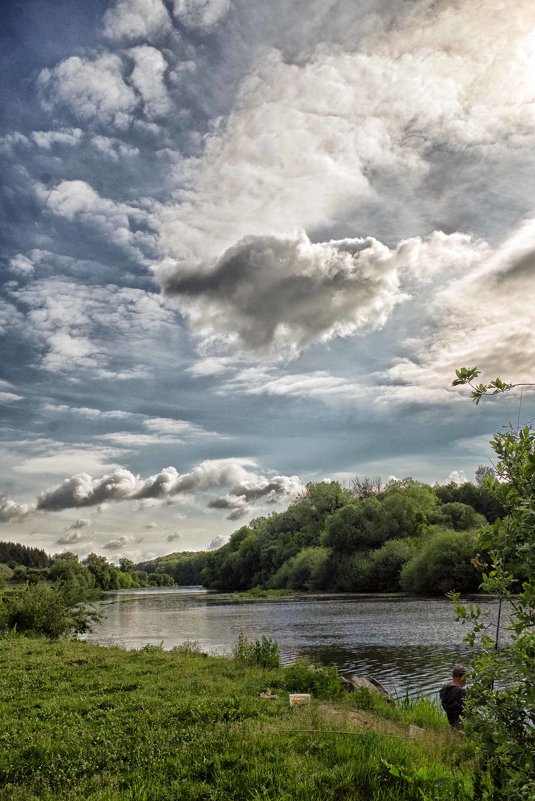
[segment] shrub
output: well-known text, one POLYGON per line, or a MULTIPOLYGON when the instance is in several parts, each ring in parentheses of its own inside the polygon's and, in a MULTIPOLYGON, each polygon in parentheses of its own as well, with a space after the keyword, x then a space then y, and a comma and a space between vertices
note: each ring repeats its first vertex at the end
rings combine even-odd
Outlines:
POLYGON ((3 610, 0 614, 0 624, 3 628, 43 635, 53 640, 73 633, 81 633, 90 629, 90 622, 97 619, 97 615, 90 609, 78 606, 69 607, 62 591, 42 584, 27 586, 20 591, 5 595, 2 599, 3 610))
POLYGON ((466 533, 446 530, 437 535, 424 546, 403 568, 400 575, 400 584, 403 591, 426 594, 444 594, 452 590, 463 592, 475 591, 480 586, 482 575, 473 564, 474 550, 473 538, 466 533))
POLYGON ((342 684, 336 666, 322 667, 312 665, 304 658, 282 668, 280 677, 273 682, 274 686, 281 686, 289 692, 299 692, 310 693, 319 698, 337 698, 342 692, 342 684))
POLYGON ((253 641, 249 640, 243 632, 240 632, 237 642, 233 649, 233 656, 236 661, 244 665, 261 667, 266 668, 277 668, 280 664, 280 651, 278 643, 272 639, 264 636, 253 641))

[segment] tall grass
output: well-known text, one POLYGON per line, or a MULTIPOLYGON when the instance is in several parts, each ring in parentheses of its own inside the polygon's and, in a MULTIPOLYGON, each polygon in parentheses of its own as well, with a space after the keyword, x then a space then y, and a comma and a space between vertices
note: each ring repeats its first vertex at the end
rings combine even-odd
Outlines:
MULTIPOLYGON (((378 730, 360 730, 344 720, 333 725, 316 702, 305 708, 291 708, 285 688, 279 686, 276 701, 258 697, 286 668, 271 670, 245 666, 236 660, 204 656, 191 647, 168 652, 158 649, 130 652, 82 642, 49 642, 37 639, 11 638, 0 640, 0 801, 252 801, 345 801, 395 801, 438 798, 435 788, 442 787, 443 799, 462 798, 452 794, 458 780, 467 792, 470 778, 459 754, 453 754, 451 736, 435 736, 432 731, 422 742, 378 730)), ((453 745, 462 750, 462 742, 453 745)))

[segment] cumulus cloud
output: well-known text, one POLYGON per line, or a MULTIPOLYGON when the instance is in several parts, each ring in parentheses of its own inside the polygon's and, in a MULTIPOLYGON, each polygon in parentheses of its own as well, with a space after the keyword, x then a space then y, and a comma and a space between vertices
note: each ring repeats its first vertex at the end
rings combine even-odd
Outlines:
POLYGON ((83 134, 82 130, 78 128, 71 128, 69 129, 54 131, 33 131, 31 135, 32 139, 37 145, 45 150, 50 150, 55 144, 73 146, 79 144, 83 134))
POLYGON ((164 115, 170 110, 171 104, 164 80, 167 64, 163 55, 158 49, 145 45, 129 49, 128 54, 134 61, 135 65, 130 77, 130 81, 142 97, 146 116, 150 118, 164 115))
POLYGON ((143 39, 151 41, 168 32, 172 26, 170 17, 162 0, 116 0, 113 6, 106 11, 103 21, 103 33, 109 39, 116 41, 143 39))
POLYGON ((120 536, 108 541, 101 546, 103 549, 112 550, 118 550, 123 548, 133 542, 135 538, 125 535, 120 536))
POLYGON ((447 483, 453 483, 457 485, 461 485, 468 482, 468 480, 463 470, 454 470, 448 475, 447 483))
POLYGON ((253 475, 250 468, 254 467, 254 463, 250 460, 223 460, 206 460, 198 465, 189 473, 179 474, 174 467, 169 467, 143 481, 136 492, 135 498, 154 498, 201 492, 211 488, 224 486, 247 479, 253 475))
POLYGON ((207 137, 202 155, 180 166, 178 202, 160 213, 161 250, 185 268, 204 265, 247 235, 279 235, 297 225, 311 232, 352 216, 360 201, 374 199, 377 174, 396 174, 416 188, 426 178, 434 156, 443 148, 464 153, 467 147, 482 155, 511 146, 532 150, 534 141, 532 86, 534 8, 529 0, 522 0, 514 15, 500 0, 487 4, 418 2, 404 5, 395 22, 378 20, 375 29, 352 49, 324 44, 288 63, 277 50, 261 56, 243 80, 230 115, 207 137))
POLYGON ((393 250, 373 238, 336 240, 313 244, 304 232, 291 236, 263 236, 247 237, 225 252, 211 270, 187 272, 164 265, 158 269, 157 274, 167 296, 173 298, 198 335, 207 342, 218 340, 246 349, 295 355, 307 345, 382 327, 396 305, 406 298, 401 286, 402 275, 425 281, 446 267, 467 267, 480 260, 486 252, 486 247, 460 234, 446 235, 437 231, 426 240, 415 238, 403 241, 393 250))
POLYGON ((230 0, 173 0, 173 11, 174 15, 185 27, 197 29, 208 28, 212 27, 217 24, 225 17, 229 10, 230 6, 230 0))
POLYGON ((26 517, 34 511, 36 507, 29 504, 19 504, 5 496, 0 496, 0 522, 4 522, 21 520, 26 517))
POLYGON ((56 540, 56 544, 62 544, 69 545, 78 543, 84 539, 84 534, 78 531, 74 531, 64 534, 63 536, 56 540))
POLYGON ((10 260, 9 265, 10 269, 21 274, 26 275, 31 275, 34 271, 35 267, 33 261, 23 254, 18 254, 10 260))
MULTIPOLYGON (((504 378, 529 381, 529 370, 535 350, 535 330, 532 324, 533 314, 532 299, 535 295, 535 220, 527 220, 508 239, 488 255, 478 268, 451 282, 436 294, 429 310, 433 320, 433 326, 422 326, 421 335, 413 346, 413 356, 399 361, 387 372, 388 382, 431 390, 435 387, 444 387, 450 384, 458 367, 479 365, 492 377, 505 373, 504 378)), ((455 392, 451 390, 450 397, 455 397, 455 392)))
POLYGON ((95 480, 88 473, 81 473, 66 479, 58 486, 39 494, 36 507, 40 510, 55 511, 63 509, 97 505, 104 502, 122 500, 132 497, 139 481, 132 473, 122 468, 117 468, 113 472, 95 480))
POLYGON ((238 519, 251 511, 251 504, 261 500, 267 504, 280 503, 294 499, 304 489, 297 476, 275 476, 269 479, 261 477, 255 480, 244 481, 233 486, 228 494, 211 500, 208 505, 212 508, 225 509, 232 509, 227 519, 238 519))
POLYGON ((179 533, 171 533, 173 534, 169 534, 166 538, 166 542, 180 542, 183 538, 181 534, 179 533))
POLYGON ((210 508, 229 508, 242 510, 255 502, 278 503, 296 496, 303 488, 297 476, 265 476, 260 473, 254 461, 245 459, 204 460, 189 472, 180 474, 174 467, 165 468, 155 475, 142 479, 124 468, 118 468, 101 477, 95 478, 86 473, 80 473, 67 478, 60 484, 38 495, 36 508, 40 511, 59 511, 63 509, 88 507, 110 502, 129 501, 145 502, 199 494, 223 487, 230 487, 230 493, 209 503, 210 508))
POLYGON ((208 546, 208 550, 217 550, 228 542, 228 537, 221 535, 214 537, 208 546))
POLYGON ((105 53, 91 60, 73 56, 67 58, 51 69, 47 68, 40 73, 38 82, 44 98, 45 105, 51 107, 56 104, 67 106, 77 118, 85 122, 94 120, 103 125, 113 125, 119 128, 126 128, 131 120, 131 115, 138 104, 138 98, 132 88, 123 79, 123 62, 117 54, 105 53))

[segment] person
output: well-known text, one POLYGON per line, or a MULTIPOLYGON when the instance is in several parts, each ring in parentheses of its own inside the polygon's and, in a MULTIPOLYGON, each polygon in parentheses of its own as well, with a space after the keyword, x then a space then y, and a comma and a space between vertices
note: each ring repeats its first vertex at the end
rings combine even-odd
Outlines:
POLYGON ((455 665, 452 671, 452 680, 443 685, 439 692, 440 701, 449 721, 451 727, 455 730, 459 729, 461 725, 461 720, 466 692, 465 687, 467 675, 467 669, 462 665, 455 665))

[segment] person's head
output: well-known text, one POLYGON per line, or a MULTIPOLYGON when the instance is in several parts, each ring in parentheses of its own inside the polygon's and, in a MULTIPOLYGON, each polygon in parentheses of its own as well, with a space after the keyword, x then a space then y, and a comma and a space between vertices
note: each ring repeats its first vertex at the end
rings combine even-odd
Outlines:
POLYGON ((459 664, 454 666, 452 673, 453 682, 463 687, 466 683, 467 673, 467 668, 464 666, 459 664))

